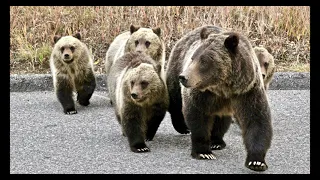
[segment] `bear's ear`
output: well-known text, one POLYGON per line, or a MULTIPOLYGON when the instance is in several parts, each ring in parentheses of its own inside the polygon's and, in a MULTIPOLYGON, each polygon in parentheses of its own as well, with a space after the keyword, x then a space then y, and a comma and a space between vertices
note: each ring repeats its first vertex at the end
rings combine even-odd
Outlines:
POLYGON ((235 33, 233 33, 229 35, 225 40, 224 44, 227 49, 234 53, 235 53, 237 47, 239 43, 239 36, 235 33))
POLYGON ((156 28, 153 28, 152 31, 157 35, 160 37, 161 33, 161 31, 160 27, 156 28))
POLYGON ((207 39, 210 33, 208 31, 206 27, 202 28, 202 29, 200 33, 201 40, 207 39))
POLYGON ((76 38, 80 40, 81 40, 81 36, 80 32, 78 32, 72 36, 76 38))
POLYGON ((61 35, 55 35, 53 39, 54 41, 55 44, 61 37, 61 35))
POLYGON ((272 53, 272 49, 270 47, 266 47, 266 50, 271 54, 272 53))
POLYGON ((137 31, 140 27, 138 26, 131 25, 130 28, 130 32, 131 34, 137 31))

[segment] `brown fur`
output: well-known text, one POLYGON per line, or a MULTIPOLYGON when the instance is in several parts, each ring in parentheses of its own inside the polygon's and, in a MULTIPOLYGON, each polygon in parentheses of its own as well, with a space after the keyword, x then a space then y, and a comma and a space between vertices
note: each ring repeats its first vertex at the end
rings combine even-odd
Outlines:
POLYGON ((168 61, 166 79, 170 99, 169 112, 171 115, 173 125, 178 132, 186 132, 189 128, 191 132, 192 147, 191 156, 197 159, 214 159, 215 157, 211 150, 218 150, 223 149, 226 145, 222 138, 229 128, 232 119, 230 118, 234 115, 238 118, 241 126, 244 143, 247 151, 246 167, 256 171, 263 171, 267 169, 265 158, 266 153, 270 146, 272 137, 272 131, 271 116, 268 101, 264 87, 260 66, 256 55, 247 37, 235 32, 228 32, 220 28, 213 26, 204 26, 191 31, 180 39, 173 48, 168 61))
POLYGON ((72 93, 77 91, 77 99, 80 104, 85 106, 89 105, 89 100, 94 90, 96 85, 94 73, 93 68, 93 61, 92 56, 87 47, 84 43, 80 41, 81 37, 80 33, 77 33, 73 36, 66 36, 62 37, 58 35, 55 36, 54 39, 55 44, 50 58, 50 66, 52 74, 55 91, 58 98, 63 107, 65 114, 73 114, 77 113, 73 100, 72 93))
POLYGON ((144 141, 147 140, 152 140, 159 126, 165 115, 168 105, 168 93, 164 81, 160 78, 161 65, 157 64, 152 58, 144 53, 132 52, 128 52, 118 59, 111 67, 107 82, 108 82, 109 94, 114 106, 117 119, 122 128, 122 132, 128 138, 130 149, 134 152, 148 152, 149 150, 144 141))
POLYGON ((108 76, 110 68, 114 62, 126 52, 131 52, 135 51, 140 52, 144 52, 150 56, 154 61, 161 65, 162 70, 161 71, 161 76, 164 80, 164 75, 165 53, 165 46, 163 41, 161 38, 161 30, 159 27, 155 28, 147 28, 131 25, 130 27, 130 31, 126 31, 118 35, 110 45, 107 51, 106 56, 106 64, 105 62, 106 75, 108 76))
POLYGON ((271 53, 272 53, 270 48, 258 47, 254 47, 254 50, 256 54, 260 64, 261 71, 263 78, 264 82, 264 86, 266 90, 269 89, 269 86, 273 78, 275 71, 274 57, 273 57, 271 53))

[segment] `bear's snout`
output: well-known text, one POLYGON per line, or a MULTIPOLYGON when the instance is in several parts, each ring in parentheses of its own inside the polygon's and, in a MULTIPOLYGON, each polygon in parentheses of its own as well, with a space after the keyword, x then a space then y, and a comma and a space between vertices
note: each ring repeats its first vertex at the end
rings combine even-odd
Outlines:
POLYGON ((138 97, 139 96, 135 93, 131 93, 131 97, 134 99, 137 99, 138 97))

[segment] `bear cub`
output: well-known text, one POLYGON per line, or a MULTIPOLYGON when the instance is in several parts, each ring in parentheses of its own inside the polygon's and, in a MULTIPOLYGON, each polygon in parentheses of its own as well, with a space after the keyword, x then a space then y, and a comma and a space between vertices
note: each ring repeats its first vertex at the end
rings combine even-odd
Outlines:
POLYGON ((107 51, 106 56, 106 60, 105 65, 106 75, 108 76, 110 69, 112 65, 116 60, 127 52, 131 52, 135 51, 140 52, 144 52, 148 55, 155 61, 162 66, 161 77, 164 78, 165 51, 165 45, 161 37, 161 27, 151 28, 143 27, 131 25, 129 31, 123 32, 117 36, 115 38, 110 45, 107 51))
POLYGON ((92 56, 87 47, 81 40, 81 35, 79 32, 71 36, 66 36, 54 35, 54 43, 55 43, 50 59, 50 67, 53 78, 53 82, 56 95, 63 108, 63 112, 66 114, 76 114, 77 110, 75 109, 75 105, 73 97, 73 92, 77 92, 77 100, 80 105, 87 106, 91 103, 89 101, 95 89, 96 85, 96 81, 93 68, 93 60, 92 56))
POLYGON ((121 126, 123 135, 127 137, 131 151, 139 153, 142 152, 149 152, 150 150, 144 141, 152 141, 158 128, 166 113, 168 105, 168 95, 165 83, 160 77, 161 69, 161 65, 157 64, 151 57, 144 53, 136 52, 127 52, 111 65, 109 76, 107 80, 109 91, 109 96, 113 104, 117 120, 121 126))
POLYGON ((260 64, 262 76, 264 81, 264 86, 267 91, 269 88, 269 86, 273 78, 275 71, 275 67, 274 58, 271 53, 273 53, 272 52, 271 48, 268 47, 266 48, 258 46, 254 47, 255 54, 256 54, 260 64))

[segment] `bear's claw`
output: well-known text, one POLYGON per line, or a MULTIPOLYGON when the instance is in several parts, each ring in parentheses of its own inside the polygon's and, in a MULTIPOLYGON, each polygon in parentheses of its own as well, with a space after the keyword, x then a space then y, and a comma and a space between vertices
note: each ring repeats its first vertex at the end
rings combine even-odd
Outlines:
POLYGON ((246 165, 246 167, 252 170, 257 171, 264 171, 268 169, 268 165, 267 167, 266 163, 258 161, 249 161, 246 165))

